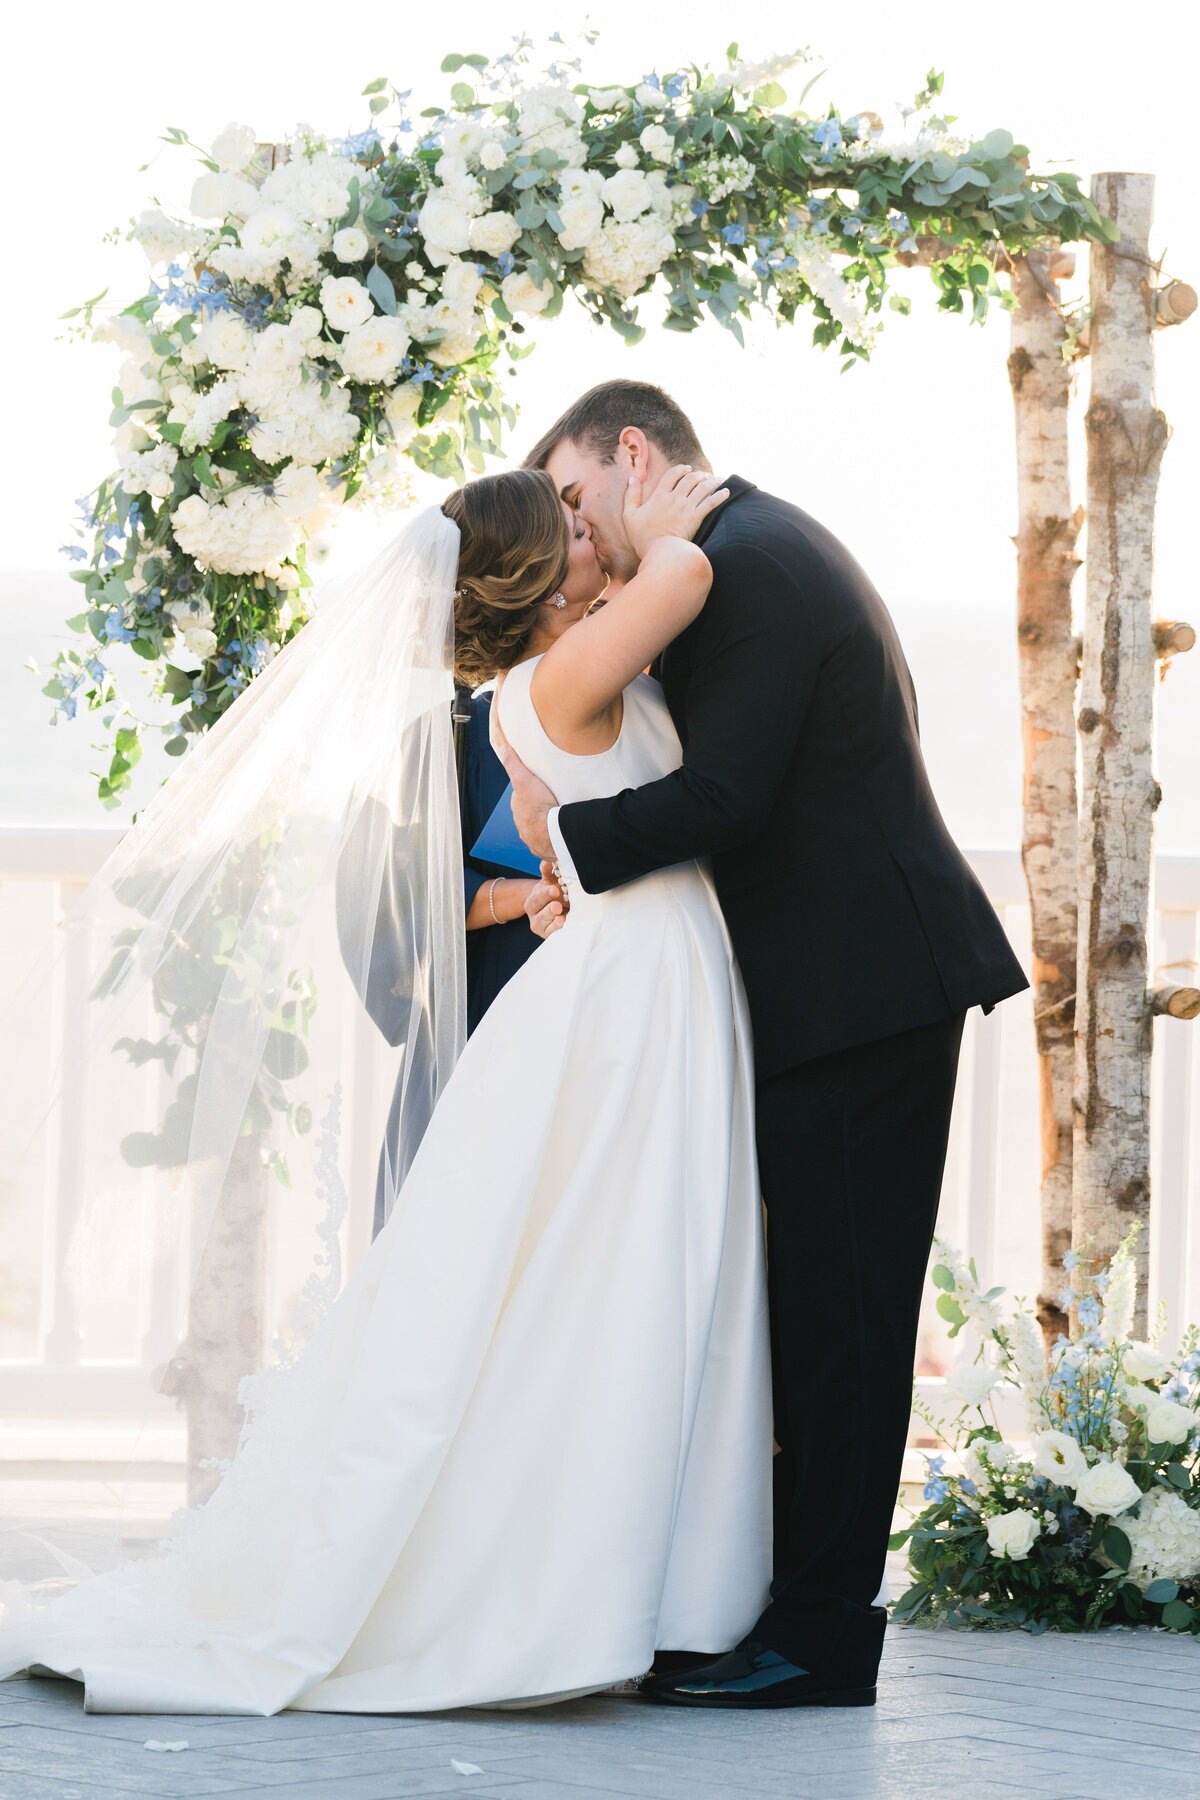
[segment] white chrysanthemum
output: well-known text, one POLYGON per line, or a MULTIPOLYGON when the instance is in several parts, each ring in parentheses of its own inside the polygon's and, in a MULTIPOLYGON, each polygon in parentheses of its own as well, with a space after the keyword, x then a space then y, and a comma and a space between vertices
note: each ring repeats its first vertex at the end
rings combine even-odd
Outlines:
POLYGON ((239 174, 206 172, 197 178, 193 186, 189 203, 191 212, 197 217, 223 220, 229 217, 245 219, 260 205, 260 191, 249 181, 239 174))
POLYGON ((342 228, 334 233, 331 244, 332 252, 337 261, 346 264, 359 263, 366 255, 369 248, 369 240, 366 234, 360 227, 351 225, 342 228))
POLYGON ((510 312, 531 315, 540 314, 550 303, 554 296, 554 287, 547 278, 540 287, 528 271, 515 270, 503 280, 501 288, 501 299, 510 312))
POLYGON ((319 290, 322 309, 331 326, 340 331, 347 331, 366 322, 375 311, 374 302, 367 287, 353 276, 327 276, 322 282, 319 290))
POLYGON ((670 164, 674 151, 674 138, 662 125, 652 124, 643 129, 639 136, 639 141, 644 151, 656 161, 663 164, 670 164))
POLYGON ((645 173, 632 169, 622 169, 604 181, 602 191, 603 197, 618 223, 627 223, 633 221, 651 208, 652 192, 645 173))
POLYGON ((470 221, 468 232, 468 247, 489 256, 499 256, 510 250, 521 233, 521 227, 511 213, 501 210, 493 210, 470 221))
POLYGON ((1136 1272, 1133 1260, 1128 1254, 1116 1254, 1110 1263, 1099 1329, 1102 1339, 1109 1344, 1121 1342, 1128 1338, 1133 1326, 1136 1289, 1136 1272))
POLYGON ((210 155, 222 172, 241 171, 254 155, 256 136, 252 127, 230 122, 210 145, 210 155))
POLYGON ((161 443, 146 451, 130 453, 121 459, 123 488, 130 494, 147 493, 156 498, 168 498, 172 492, 175 467, 179 459, 179 452, 172 444, 161 443))
POLYGON ((608 221, 597 238, 588 245, 583 262, 583 273, 590 286, 610 288, 625 299, 637 293, 660 268, 674 250, 674 235, 655 214, 628 223, 608 221))
POLYGON ((1200 1575, 1200 1515, 1179 1495, 1162 1488, 1154 1488, 1142 1498, 1135 1511, 1126 1515, 1121 1526, 1131 1545, 1130 1577, 1141 1586, 1161 1577, 1185 1583, 1200 1575))
POLYGON ((393 316, 378 316, 352 327, 342 342, 339 359, 343 372, 352 379, 371 382, 388 381, 396 372, 408 348, 410 337, 401 320, 393 316))

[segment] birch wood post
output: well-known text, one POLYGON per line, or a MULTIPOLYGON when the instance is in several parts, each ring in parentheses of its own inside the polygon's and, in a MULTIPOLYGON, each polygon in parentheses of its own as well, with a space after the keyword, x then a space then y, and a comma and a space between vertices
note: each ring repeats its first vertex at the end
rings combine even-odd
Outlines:
MULTIPOLYGON (((1108 1256, 1136 1218, 1149 1223, 1149 1092, 1153 1010, 1147 986, 1153 816, 1161 795, 1152 769, 1156 657, 1151 608, 1154 514, 1159 469, 1169 430, 1155 403, 1153 353, 1157 287, 1147 251, 1155 180, 1147 174, 1104 173, 1095 178, 1091 195, 1102 212, 1117 221, 1121 235, 1116 245, 1091 245, 1091 395, 1086 420, 1088 454, 1086 608, 1078 722, 1080 750, 1079 921, 1073 1156, 1073 1240, 1093 1257, 1108 1256)), ((1134 1335, 1146 1336, 1149 1232, 1136 1239, 1137 1296, 1134 1335)))
POLYGON ((1010 276, 1015 297, 1008 368, 1015 412, 1018 498, 1017 565, 1017 625, 1024 767, 1022 858, 1031 907, 1035 1036, 1040 1080, 1042 1269, 1036 1312, 1049 1345, 1068 1324, 1057 1297, 1063 1285, 1062 1260, 1071 1243, 1072 1094, 1074 1067, 1074 999, 1076 972, 1076 777, 1075 704, 1078 658, 1071 613, 1071 586, 1079 560, 1074 551, 1084 512, 1071 506, 1068 436, 1070 369, 1061 352, 1067 332, 1058 307, 1057 279, 1072 272, 1074 258, 1065 252, 1039 251, 1013 261, 1010 276))

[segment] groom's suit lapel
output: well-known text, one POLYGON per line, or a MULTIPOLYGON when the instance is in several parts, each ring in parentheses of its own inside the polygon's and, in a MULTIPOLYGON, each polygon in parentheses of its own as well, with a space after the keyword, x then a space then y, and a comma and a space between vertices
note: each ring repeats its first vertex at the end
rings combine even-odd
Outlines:
MULTIPOLYGON (((689 627, 654 660, 649 672, 660 681, 669 710, 682 742, 686 745, 685 700, 690 664, 689 627)), ((693 541, 701 547, 717 531, 729 509, 746 493, 755 491, 757 485, 737 475, 731 475, 720 484, 730 489, 729 497, 702 522, 693 541)))

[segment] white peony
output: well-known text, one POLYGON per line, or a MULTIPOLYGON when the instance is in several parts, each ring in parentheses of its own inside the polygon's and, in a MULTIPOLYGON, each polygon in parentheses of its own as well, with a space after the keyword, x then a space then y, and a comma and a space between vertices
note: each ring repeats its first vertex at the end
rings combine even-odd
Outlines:
POLYGON ((617 222, 622 223, 632 222, 650 208, 652 200, 651 188, 644 173, 631 169, 623 169, 604 181, 602 191, 604 199, 612 211, 617 222))
POLYGON ((1124 1466, 1111 1459, 1105 1458, 1092 1465, 1078 1482, 1074 1483, 1076 1505, 1094 1516, 1105 1515, 1115 1516, 1125 1511, 1139 1500, 1141 1491, 1124 1466))
POLYGON ((1162 1488, 1153 1488, 1143 1496, 1136 1510, 1123 1518, 1122 1527, 1131 1545, 1130 1577, 1143 1586, 1153 1579, 1166 1578, 1186 1583, 1200 1574, 1200 1514, 1187 1504, 1182 1496, 1162 1488))
POLYGON ((661 125, 651 124, 643 129, 638 138, 643 150, 657 162, 667 164, 671 162, 674 152, 674 141, 670 133, 661 125))
POLYGON ((619 168, 637 168, 639 161, 638 155, 632 144, 623 141, 614 154, 614 161, 619 168))
POLYGON ((1196 1413, 1192 1409, 1174 1401, 1158 1398, 1147 1411, 1146 1428, 1148 1440, 1153 1443, 1177 1445, 1185 1442, 1200 1423, 1196 1413))
POLYGON ((327 276, 320 285, 320 300, 325 316, 333 328, 344 331, 365 323, 374 313, 374 302, 367 287, 355 277, 347 276, 341 277, 327 276))
POLYGON ((548 279, 539 287, 527 271, 515 270, 502 281, 501 298, 510 313, 539 314, 547 307, 554 296, 554 287, 548 279))
POLYGON ((210 145, 210 154, 222 172, 241 171, 253 156, 256 143, 255 131, 249 126, 229 123, 210 145))
POLYGON ((501 210, 493 210, 471 220, 468 230, 468 247, 489 256, 499 256, 510 250, 521 233, 521 227, 511 213, 501 210))
POLYGON ((353 379, 364 381, 387 381, 394 375, 408 348, 410 337, 402 321, 397 317, 379 316, 352 327, 342 342, 339 358, 344 373, 353 379))
POLYGON ((998 1371, 985 1362, 959 1361, 946 1376, 946 1393, 959 1402, 959 1409, 981 1406, 1002 1378, 998 1371))
POLYGON ((358 226, 347 226, 335 232, 332 241, 332 251, 335 258, 340 262, 348 264, 361 261, 369 250, 369 240, 365 232, 358 226))
POLYGON ((1123 1371, 1133 1382, 1160 1381, 1167 1373, 1169 1367, 1168 1360, 1155 1348, 1147 1342, 1135 1341, 1127 1344, 1122 1362, 1123 1371))
POLYGON ((1031 1439, 1034 1472, 1061 1485, 1074 1486, 1087 1474, 1088 1464, 1079 1443, 1067 1434, 1056 1430, 1044 1430, 1031 1439))
POLYGON ((988 1521, 986 1535, 991 1552, 998 1557, 1005 1556, 1014 1561, 1025 1560, 1042 1531, 1041 1521, 1031 1512, 1018 1508, 1009 1512, 991 1517, 988 1521))

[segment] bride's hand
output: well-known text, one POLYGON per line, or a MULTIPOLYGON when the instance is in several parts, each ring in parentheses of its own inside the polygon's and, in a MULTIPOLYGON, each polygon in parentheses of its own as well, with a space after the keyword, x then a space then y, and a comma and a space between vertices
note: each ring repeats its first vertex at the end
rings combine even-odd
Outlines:
POLYGON ((674 465, 665 472, 652 494, 643 500, 641 484, 635 474, 629 477, 623 505, 623 520, 629 541, 639 558, 644 556, 650 543, 661 537, 670 536, 691 540, 703 519, 729 496, 729 489, 717 486, 717 478, 707 471, 694 469, 688 465, 674 465))

